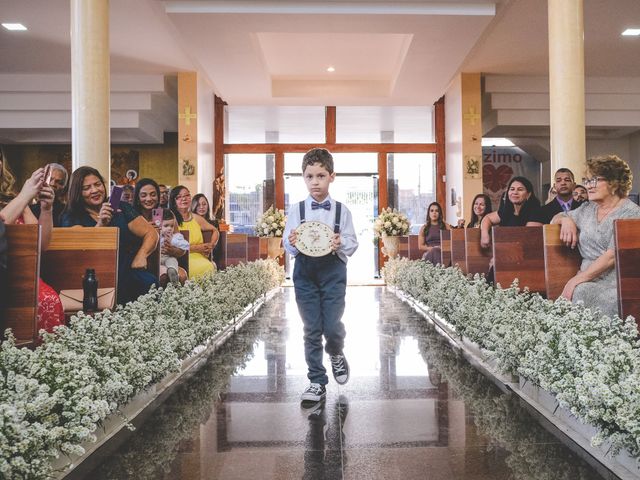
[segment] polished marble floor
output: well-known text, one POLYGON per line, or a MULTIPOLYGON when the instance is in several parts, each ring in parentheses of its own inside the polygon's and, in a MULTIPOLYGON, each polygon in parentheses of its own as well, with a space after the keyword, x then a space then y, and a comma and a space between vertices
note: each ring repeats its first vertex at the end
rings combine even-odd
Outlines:
POLYGON ((614 477, 565 439, 560 441, 513 395, 505 394, 463 360, 424 320, 383 287, 348 287, 345 321, 347 332, 345 353, 351 365, 352 378, 345 387, 330 381, 326 404, 316 410, 301 410, 298 398, 307 382, 302 340, 302 328, 291 287, 285 289, 188 380, 179 385, 149 413, 135 421, 135 432, 123 432, 89 459, 70 478, 103 479, 374 479, 491 480, 512 479, 587 480, 614 477))

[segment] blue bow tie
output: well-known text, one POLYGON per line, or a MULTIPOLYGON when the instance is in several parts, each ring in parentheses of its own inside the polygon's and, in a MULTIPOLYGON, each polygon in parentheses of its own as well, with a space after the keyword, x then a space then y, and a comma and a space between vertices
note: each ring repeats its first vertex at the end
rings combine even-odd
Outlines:
POLYGON ((331 204, 329 200, 327 200, 321 203, 320 203, 313 201, 311 202, 311 206, 312 210, 315 210, 321 208, 326 210, 330 210, 331 206, 331 204))

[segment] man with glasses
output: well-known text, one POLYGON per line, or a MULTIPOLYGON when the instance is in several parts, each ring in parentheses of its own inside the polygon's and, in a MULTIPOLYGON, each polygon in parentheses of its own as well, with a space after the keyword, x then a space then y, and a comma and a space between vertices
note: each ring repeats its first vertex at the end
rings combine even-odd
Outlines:
POLYGON ((542 214, 542 218, 545 224, 549 224, 556 214, 569 211, 574 210, 582 204, 573 198, 573 192, 576 185, 574 179, 573 173, 568 168, 559 168, 554 176, 554 188, 556 192, 556 198, 541 208, 542 214))

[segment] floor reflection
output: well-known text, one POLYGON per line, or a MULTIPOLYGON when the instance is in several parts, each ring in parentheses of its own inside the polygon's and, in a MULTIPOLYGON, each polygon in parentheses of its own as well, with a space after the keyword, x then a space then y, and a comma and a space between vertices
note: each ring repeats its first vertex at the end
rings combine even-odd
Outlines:
POLYGON ((133 434, 120 434, 121 446, 111 453, 104 449, 71 478, 134 479, 389 479, 584 479, 613 478, 604 472, 604 477, 547 431, 532 417, 515 396, 505 395, 456 354, 424 320, 382 287, 349 287, 345 317, 347 335, 345 352, 352 367, 352 380, 345 386, 329 383, 327 400, 316 409, 302 410, 298 398, 307 381, 302 341, 302 328, 291 289, 286 289, 261 311, 257 319, 248 323, 222 350, 147 417, 133 434))

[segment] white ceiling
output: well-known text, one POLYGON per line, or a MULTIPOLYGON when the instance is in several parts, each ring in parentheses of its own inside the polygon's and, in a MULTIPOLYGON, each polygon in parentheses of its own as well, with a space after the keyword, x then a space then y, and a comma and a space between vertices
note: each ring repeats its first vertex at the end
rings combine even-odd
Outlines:
MULTIPOLYGON (((548 75, 547 0, 416 0, 410 1, 360 0, 345 1, 226 0, 110 0, 111 70, 115 76, 174 75, 179 71, 196 70, 229 105, 375 105, 379 106, 430 105, 443 94, 452 78, 460 71, 505 75, 540 76, 548 75), (333 74, 325 70, 330 64, 337 69, 333 74)), ((8 93, 1 74, 70 74, 69 28, 69 0, 0 0, 0 22, 23 22, 30 30, 13 34, 0 28, 0 93, 8 93)), ((640 25, 640 0, 585 0, 585 62, 587 75, 603 77, 640 77, 640 38, 619 36, 624 28, 640 25)), ((0 104, 0 110, 12 116, 11 107, 0 104)))

